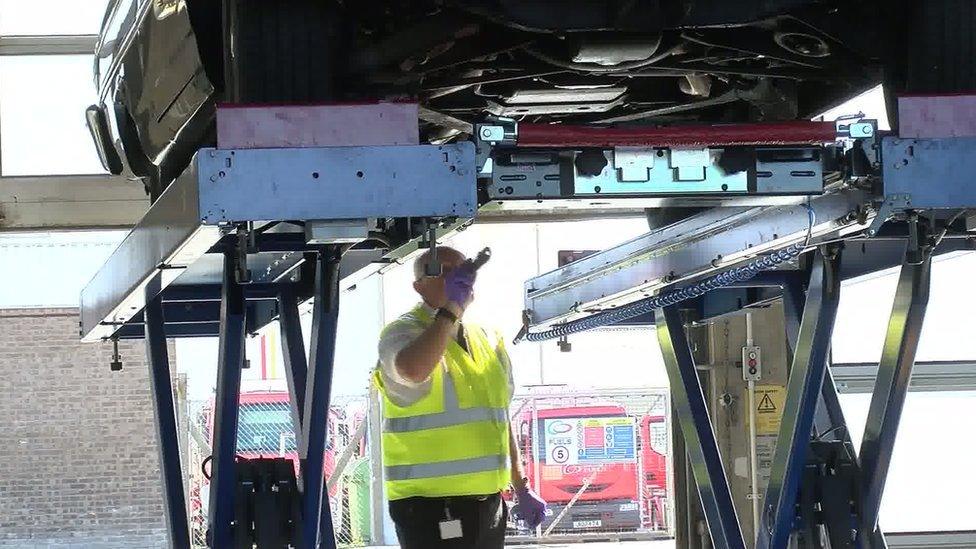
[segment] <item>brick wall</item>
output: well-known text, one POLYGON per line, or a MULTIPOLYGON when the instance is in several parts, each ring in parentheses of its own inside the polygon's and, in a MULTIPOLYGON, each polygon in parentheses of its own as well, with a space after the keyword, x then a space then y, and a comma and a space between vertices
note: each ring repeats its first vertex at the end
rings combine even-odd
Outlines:
POLYGON ((124 371, 110 372, 111 345, 78 342, 78 309, 0 310, 0 547, 81 547, 88 548, 165 547, 166 543, 151 400, 143 342, 122 343, 124 371))

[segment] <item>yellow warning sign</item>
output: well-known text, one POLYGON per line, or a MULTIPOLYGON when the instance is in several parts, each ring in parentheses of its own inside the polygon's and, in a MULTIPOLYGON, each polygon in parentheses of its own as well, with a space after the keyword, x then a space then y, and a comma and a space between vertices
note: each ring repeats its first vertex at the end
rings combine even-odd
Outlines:
POLYGON ((785 399, 785 387, 778 385, 760 385, 755 387, 756 393, 755 401, 756 403, 756 430, 758 435, 775 435, 779 432, 785 399))

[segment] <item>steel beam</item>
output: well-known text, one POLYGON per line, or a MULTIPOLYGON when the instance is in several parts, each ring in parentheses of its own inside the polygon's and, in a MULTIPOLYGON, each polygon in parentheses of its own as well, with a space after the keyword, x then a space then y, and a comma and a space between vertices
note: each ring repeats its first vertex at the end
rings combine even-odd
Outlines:
POLYGON ((239 406, 241 372, 244 362, 245 328, 245 304, 243 288, 235 279, 236 263, 236 253, 228 252, 224 256, 218 364, 213 433, 214 443, 209 508, 211 547, 233 547, 235 536, 233 524, 235 514, 236 470, 235 464, 239 406))
MULTIPOLYGON (((852 441, 843 411, 839 401, 838 391, 833 372, 834 365, 828 359, 816 412, 814 436, 823 436, 828 430, 832 432, 834 439, 842 441, 855 467, 855 474, 860 475, 860 469, 857 453, 852 441)), ((788 351, 792 357, 797 344, 804 303, 804 293, 802 285, 798 279, 794 279, 783 286, 783 304, 788 346, 788 351)), ((880 529, 876 529, 871 538, 869 547, 876 549, 887 547, 884 534, 880 529)), ((835 528, 838 525, 827 525, 835 528)), ((848 528, 845 524, 841 528, 848 528)), ((861 505, 856 505, 857 510, 861 505)), ((862 546, 868 545, 862 542, 862 546)))
POLYGON ((539 328, 628 304, 668 287, 692 281, 736 266, 757 256, 795 244, 804 245, 809 237, 812 243, 863 229, 857 218, 850 215, 867 198, 859 191, 846 190, 814 198, 807 204, 751 208, 712 208, 666 227, 650 232, 614 247, 580 259, 555 270, 530 279, 525 284, 525 309, 530 310, 530 327, 539 328))
POLYGON ((786 400, 766 494, 756 545, 757 549, 780 549, 787 546, 796 518, 795 509, 800 482, 808 452, 815 411, 822 386, 831 336, 840 294, 839 257, 827 257, 818 251, 811 273, 791 368, 786 400))
MULTIPOLYGON (((67 175, 63 176, 26 176, 0 177, 0 210, 3 214, 0 220, 0 230, 77 230, 100 229, 128 229, 137 223, 150 206, 142 185, 120 177, 104 175, 67 175)), ((1 41, 13 37, 0 37, 1 41)))
POLYGON ((783 307, 785 332, 789 356, 792 357, 797 347, 802 316, 805 299, 804 281, 797 277, 788 281, 783 284, 783 307))
POLYGON ((713 544, 717 549, 744 549, 745 545, 734 506, 733 501, 698 376, 679 312, 674 305, 656 311, 656 331, 670 381, 674 408, 692 467, 713 544))
MULTIPOLYGON (((180 270, 185 270, 177 284, 184 284, 191 275, 206 279, 218 276, 219 261, 210 266, 200 261, 224 236, 223 228, 234 224, 289 220, 353 220, 383 217, 473 217, 478 207, 474 148, 470 142, 442 145, 257 149, 228 150, 200 149, 185 170, 155 202, 81 292, 82 339, 93 342, 112 335, 114 323, 131 321, 131 315, 144 307, 144 283, 160 269, 171 271, 162 284, 174 283, 180 270)), ((262 258, 251 253, 248 261, 256 283, 275 282, 277 271, 258 270, 253 264, 262 258)))
POLYGON ((160 470, 162 478, 164 514, 171 545, 175 547, 190 547, 186 502, 180 458, 179 439, 166 337, 163 328, 164 321, 162 304, 158 296, 158 279, 147 286, 147 292, 152 292, 152 296, 147 296, 145 314, 145 338, 159 454, 160 470))
POLYGON ((336 334, 339 306, 339 275, 338 270, 341 254, 335 246, 318 254, 316 270, 309 366, 306 383, 304 410, 302 415, 304 423, 305 454, 301 467, 304 487, 303 500, 303 538, 307 547, 314 548, 335 549, 335 539, 328 495, 324 477, 324 455, 326 449, 336 334))
POLYGON ((289 392, 289 402, 299 455, 305 455, 304 448, 305 441, 302 435, 304 428, 303 416, 305 405, 305 395, 307 376, 307 354, 302 332, 298 305, 299 299, 291 289, 283 289, 278 298, 282 353, 285 369, 285 374, 289 392))
POLYGON ((838 133, 834 122, 792 121, 786 122, 708 125, 685 125, 669 127, 630 126, 616 127, 604 127, 522 123, 517 125, 517 143, 519 147, 599 147, 603 146, 680 147, 702 147, 716 145, 741 145, 821 144, 835 141, 838 133))
MULTIPOLYGON (((828 355, 827 366, 824 371, 824 378, 815 416, 814 437, 832 430, 838 438, 844 440, 850 449, 852 457, 856 457, 853 448, 842 409, 839 402, 838 393, 831 369, 830 360, 828 355)), ((797 344, 804 303, 804 292, 801 283, 798 278, 793 278, 783 285, 783 302, 786 333, 789 355, 793 356, 797 344)))
MULTIPOLYGON (((916 361, 910 381, 909 392, 964 391, 976 391, 976 361, 916 361)), ((876 382, 878 371, 878 364, 853 363, 849 364, 833 364, 834 372, 840 394, 872 393, 876 382)))
POLYGON ((879 510, 898 427, 908 389, 929 297, 931 257, 926 251, 918 255, 908 251, 899 279, 878 371, 875 388, 870 405, 860 452, 862 472, 862 489, 863 497, 860 533, 862 537, 877 530, 879 510))
MULTIPOLYGON (((165 336, 168 338, 214 337, 219 335, 219 329, 220 323, 216 321, 215 322, 182 324, 166 324, 164 327, 165 336)), ((145 331, 141 324, 122 326, 113 336, 121 340, 138 339, 143 339, 145 336, 145 331)))
POLYGON ((0 36, 0 55, 93 55, 98 41, 98 35, 80 35, 0 36))

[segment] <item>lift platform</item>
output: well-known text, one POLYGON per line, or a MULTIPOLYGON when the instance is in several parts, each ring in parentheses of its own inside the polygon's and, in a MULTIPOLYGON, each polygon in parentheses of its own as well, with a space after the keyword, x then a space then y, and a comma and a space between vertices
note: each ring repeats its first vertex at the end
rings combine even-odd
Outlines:
MULTIPOLYGON (((757 547, 783 547, 797 535, 813 547, 885 547, 876 516, 924 312, 931 255, 969 246, 964 211, 976 207, 976 190, 964 176, 976 169, 976 136, 884 136, 867 120, 665 128, 599 128, 533 125, 495 119, 476 126, 473 141, 439 145, 401 144, 387 138, 405 135, 401 128, 359 136, 346 111, 341 132, 353 146, 324 145, 318 139, 278 144, 263 138, 199 151, 188 169, 159 198, 82 293, 81 336, 88 341, 146 338, 170 533, 175 546, 188 546, 185 506, 165 341, 169 337, 220 336, 210 507, 210 540, 212 547, 336 547, 322 470, 340 289, 405 258, 476 216, 572 211, 586 215, 653 208, 686 213, 647 234, 526 282, 524 324, 520 339, 541 341, 642 316, 653 318, 668 367, 678 423, 687 442, 714 546, 745 548, 678 308, 696 307, 703 319, 733 312, 722 292, 744 292, 747 305, 783 299, 787 313, 786 333, 793 356, 788 398, 757 547), (241 490, 241 464, 234 458, 244 336, 274 319, 279 320, 301 466, 294 490, 295 512, 269 525, 244 511, 261 490, 241 490), (826 359, 841 278, 900 264, 902 273, 862 449, 856 453, 847 434, 826 359), (307 354, 298 321, 300 303, 312 303, 313 326, 307 354)), ((234 113, 263 122, 282 119, 254 107, 234 113)))

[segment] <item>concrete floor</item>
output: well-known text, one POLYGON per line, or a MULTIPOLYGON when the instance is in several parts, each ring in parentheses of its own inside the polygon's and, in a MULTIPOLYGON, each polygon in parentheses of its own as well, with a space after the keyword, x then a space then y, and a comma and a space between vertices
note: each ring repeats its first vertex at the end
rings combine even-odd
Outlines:
POLYGON ((620 547, 624 547, 627 549, 674 549, 675 545, 674 540, 656 540, 654 541, 631 541, 609 542, 566 543, 539 545, 526 545, 510 546, 508 547, 523 548, 565 549, 608 549, 620 547))
MULTIPOLYGON (((610 549, 620 547, 627 549, 675 549, 674 540, 656 540, 654 541, 632 541, 610 542, 568 543, 560 543, 540 545, 512 545, 507 547, 516 548, 571 549, 610 549)), ((388 546, 386 547, 374 547, 365 549, 398 549, 394 546, 388 546)))

